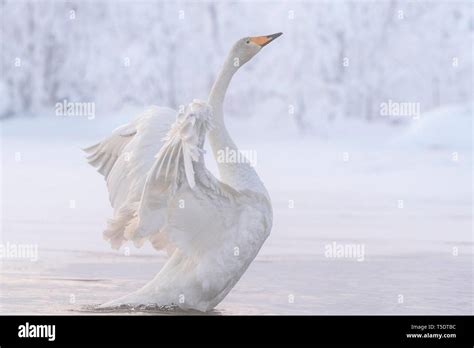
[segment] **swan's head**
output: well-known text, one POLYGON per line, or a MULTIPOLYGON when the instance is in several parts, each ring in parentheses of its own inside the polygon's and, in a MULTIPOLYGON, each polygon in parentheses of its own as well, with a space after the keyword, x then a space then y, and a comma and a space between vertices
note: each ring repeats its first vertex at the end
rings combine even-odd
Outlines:
POLYGON ((234 45, 231 51, 231 56, 233 59, 233 64, 235 67, 239 67, 246 63, 252 58, 265 46, 277 38, 282 35, 282 32, 263 36, 247 37, 243 38, 237 41, 234 45))

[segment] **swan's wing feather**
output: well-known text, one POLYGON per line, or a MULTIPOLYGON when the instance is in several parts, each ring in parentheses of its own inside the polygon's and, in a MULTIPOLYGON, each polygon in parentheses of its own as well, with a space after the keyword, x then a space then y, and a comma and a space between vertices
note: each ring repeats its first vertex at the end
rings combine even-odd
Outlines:
POLYGON ((88 154, 87 161, 93 166, 97 168, 98 172, 102 174, 107 179, 110 172, 115 163, 122 152, 124 147, 128 144, 137 131, 136 124, 132 122, 121 126, 114 130, 110 136, 99 142, 89 147, 82 149, 88 154))
POLYGON ((185 174, 188 183, 191 188, 195 187, 194 171, 193 164, 192 165, 193 158, 191 152, 188 145, 187 144, 183 144, 182 149, 185 174))
POLYGON ((121 202, 125 201, 134 178, 142 177, 143 181, 154 160, 154 156, 161 146, 160 140, 164 137, 170 125, 175 119, 176 112, 168 108, 162 108, 153 106, 138 116, 132 121, 115 129, 110 136, 95 144, 83 150, 88 154, 87 159, 92 166, 96 167, 106 180, 111 203, 114 208, 118 208, 121 202))
POLYGON ((238 195, 237 191, 218 181, 205 167, 203 157, 203 146, 206 133, 212 126, 210 122, 211 116, 210 106, 202 102, 194 101, 178 116, 177 120, 168 133, 166 138, 147 177, 135 219, 130 225, 127 231, 127 238, 134 240, 163 237, 181 247, 179 233, 188 236, 198 233, 200 226, 205 225, 207 229, 218 228, 218 222, 219 210, 224 208, 232 198, 238 195), (213 217, 215 222, 214 226, 208 226, 213 217))
POLYGON ((155 161, 155 156, 159 151, 162 145, 162 139, 176 118, 176 111, 169 108, 152 106, 127 124, 114 130, 110 136, 85 150, 89 154, 90 160, 94 161, 93 165, 99 168, 105 163, 103 170, 107 169, 105 177, 109 194, 109 198, 114 211, 113 217, 109 219, 107 228, 104 232, 104 237, 111 243, 113 248, 119 248, 126 239, 124 235, 126 227, 136 213, 147 174, 155 161))

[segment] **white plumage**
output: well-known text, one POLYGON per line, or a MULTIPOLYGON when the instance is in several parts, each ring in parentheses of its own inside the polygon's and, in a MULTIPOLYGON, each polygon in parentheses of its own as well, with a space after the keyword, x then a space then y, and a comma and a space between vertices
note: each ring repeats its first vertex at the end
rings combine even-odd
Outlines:
POLYGON ((266 44, 279 35, 240 39, 233 47, 213 88, 208 102, 195 100, 179 113, 167 108, 152 107, 131 122, 114 130, 109 137, 85 150, 88 154, 88 161, 105 177, 114 213, 103 235, 117 249, 125 242, 131 240, 139 247, 146 240, 150 241, 156 249, 166 249, 171 257, 153 280, 135 292, 100 306, 111 307, 127 304, 132 305, 176 306, 184 309, 211 310, 222 300, 240 278, 254 258, 270 232, 272 223, 272 211, 269 196, 255 171, 248 162, 218 163, 220 180, 216 179, 205 167, 203 146, 207 134, 215 156, 221 150, 239 151, 225 129, 222 107, 226 89, 233 75, 239 69, 233 63, 236 56, 244 63, 249 60, 266 44))

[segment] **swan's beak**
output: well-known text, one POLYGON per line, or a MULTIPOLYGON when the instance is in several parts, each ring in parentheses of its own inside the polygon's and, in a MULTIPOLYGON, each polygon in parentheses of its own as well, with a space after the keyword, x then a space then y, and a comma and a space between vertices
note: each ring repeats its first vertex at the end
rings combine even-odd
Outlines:
POLYGON ((261 36, 255 37, 251 37, 250 40, 261 47, 264 47, 275 39, 282 35, 283 33, 279 32, 281 33, 270 34, 272 35, 261 36))

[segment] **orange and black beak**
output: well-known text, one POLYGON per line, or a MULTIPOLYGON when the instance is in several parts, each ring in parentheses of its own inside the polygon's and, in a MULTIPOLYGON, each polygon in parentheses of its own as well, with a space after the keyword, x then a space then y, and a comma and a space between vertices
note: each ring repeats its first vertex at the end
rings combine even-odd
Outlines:
POLYGON ((279 32, 281 33, 277 33, 269 35, 263 36, 251 37, 250 40, 261 47, 263 47, 265 46, 274 40, 278 37, 282 35, 283 33, 279 32))

